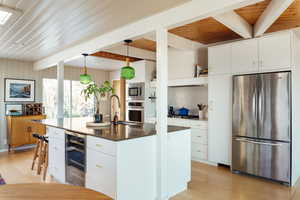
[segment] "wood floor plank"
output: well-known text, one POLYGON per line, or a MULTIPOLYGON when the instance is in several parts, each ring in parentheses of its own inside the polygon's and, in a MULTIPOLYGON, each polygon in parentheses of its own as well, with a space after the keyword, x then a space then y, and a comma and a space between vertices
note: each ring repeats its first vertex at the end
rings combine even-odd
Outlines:
MULTIPOLYGON (((232 174, 228 168, 212 166, 196 162, 192 162, 192 181, 189 183, 188 190, 181 193, 170 199, 173 200, 300 200, 300 184, 292 188, 259 178, 236 174, 232 174)), ((25 183, 39 183, 43 182, 41 176, 36 175, 36 171, 30 171, 33 153, 32 149, 11 154, 3 153, 0 154, 0 173, 8 184, 25 183)), ((46 182, 53 182, 50 177, 47 177, 46 182)))

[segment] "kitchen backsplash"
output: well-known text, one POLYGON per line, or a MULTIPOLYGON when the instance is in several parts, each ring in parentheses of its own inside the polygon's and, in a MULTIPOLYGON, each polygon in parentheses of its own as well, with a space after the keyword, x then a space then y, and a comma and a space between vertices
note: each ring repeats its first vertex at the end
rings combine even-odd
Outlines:
POLYGON ((169 87, 168 94, 168 105, 172 105, 175 109, 176 110, 182 107, 188 108, 190 110, 190 114, 193 115, 198 115, 198 109, 197 104, 208 104, 208 88, 204 86, 199 86, 195 87, 169 87))

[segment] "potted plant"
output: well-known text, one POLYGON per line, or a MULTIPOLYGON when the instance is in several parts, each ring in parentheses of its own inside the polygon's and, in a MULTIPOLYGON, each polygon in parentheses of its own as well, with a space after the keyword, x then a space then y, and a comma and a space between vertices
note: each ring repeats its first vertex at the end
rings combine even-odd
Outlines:
POLYGON ((92 83, 88 85, 85 89, 83 89, 82 93, 85 97, 85 101, 86 100, 90 98, 94 98, 96 102, 95 108, 96 106, 96 112, 94 116, 94 122, 97 123, 102 123, 103 121, 103 116, 100 112, 100 101, 107 97, 109 94, 110 93, 114 94, 114 89, 109 81, 105 81, 100 87, 95 83, 92 83))

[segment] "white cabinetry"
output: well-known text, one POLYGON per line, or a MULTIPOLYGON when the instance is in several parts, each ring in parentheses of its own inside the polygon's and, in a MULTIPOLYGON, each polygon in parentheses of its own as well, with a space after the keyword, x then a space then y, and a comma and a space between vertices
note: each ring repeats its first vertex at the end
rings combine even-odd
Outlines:
POLYGON ((51 176, 52 176, 58 181, 62 183, 65 183, 65 135, 64 130, 50 127, 47 127, 47 133, 49 136, 49 172, 51 176))
MULTIPOLYGON (((232 54, 231 58, 232 62, 232 74, 241 74, 252 73, 267 72, 285 70, 289 70, 293 65, 293 57, 292 32, 284 32, 282 33, 278 33, 265 36, 260 38, 256 38, 232 43, 232 54)), ((210 55, 212 59, 216 55, 210 55)), ((214 53, 213 51, 210 52, 214 53)), ((226 62, 226 60, 223 61, 226 62)))
POLYGON ((224 164, 229 165, 231 164, 231 146, 232 124, 232 75, 218 75, 216 76, 209 76, 208 93, 209 98, 208 125, 208 158, 211 162, 224 164))
POLYGON ((131 199, 147 199, 151 200, 154 199, 155 193, 155 160, 155 155, 154 153, 156 141, 156 136, 151 136, 135 139, 116 142, 90 136, 87 136, 87 160, 86 183, 86 187, 105 194, 114 199, 122 200, 131 199), (127 189, 129 185, 132 189, 127 189))
POLYGON ((292 53, 291 36, 292 38, 291 32, 284 32, 282 33, 269 35, 264 37, 259 38, 259 44, 260 66, 260 70, 263 71, 277 70, 290 68, 292 65, 292 53))
POLYGON ((204 162, 206 163, 208 159, 208 128, 207 121, 193 120, 184 119, 172 118, 168 118, 168 125, 180 126, 189 127, 191 128, 191 159, 197 161, 204 162))
POLYGON ((236 74, 237 73, 257 72, 259 69, 258 48, 258 43, 257 39, 253 39, 251 40, 247 40, 239 42, 236 42, 232 44, 232 73, 236 74))
POLYGON ((209 73, 210 75, 215 74, 231 74, 231 44, 225 44, 227 45, 223 45, 211 47, 208 50, 208 57, 209 73))

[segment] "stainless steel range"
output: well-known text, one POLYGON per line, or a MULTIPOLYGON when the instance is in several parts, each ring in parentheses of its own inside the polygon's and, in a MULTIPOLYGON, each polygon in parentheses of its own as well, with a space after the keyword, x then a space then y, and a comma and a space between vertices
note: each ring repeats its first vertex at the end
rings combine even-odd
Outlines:
POLYGON ((276 73, 270 73, 234 76, 233 81, 233 127, 232 150, 232 170, 266 178, 282 182, 287 184, 291 184, 291 93, 291 72, 278 72, 276 73))

